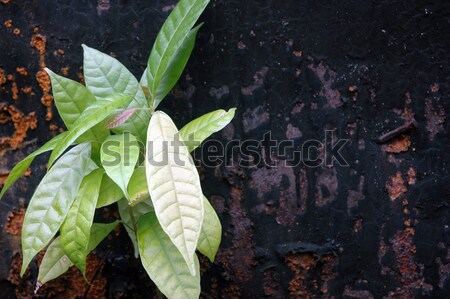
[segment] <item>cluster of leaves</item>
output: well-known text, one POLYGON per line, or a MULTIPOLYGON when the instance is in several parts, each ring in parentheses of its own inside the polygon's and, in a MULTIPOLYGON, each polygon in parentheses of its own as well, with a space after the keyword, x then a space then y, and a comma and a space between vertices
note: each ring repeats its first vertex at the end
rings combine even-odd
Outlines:
POLYGON ((24 220, 22 234, 23 261, 21 276, 38 252, 48 247, 39 269, 37 288, 62 274, 74 264, 85 276, 86 268, 86 257, 110 232, 119 222, 123 224, 133 243, 136 257, 140 256, 143 266, 162 293, 169 298, 198 298, 200 293, 200 275, 196 249, 213 261, 221 239, 221 225, 214 210, 202 192, 199 176, 189 153, 198 145, 182 142, 194 138, 198 143, 228 124, 234 116, 234 109, 213 111, 190 122, 179 131, 168 115, 156 109, 179 79, 192 51, 199 26, 192 28, 210 0, 181 0, 173 10, 158 34, 148 61, 148 65, 140 82, 116 59, 84 45, 84 71, 85 85, 60 76, 47 69, 51 81, 56 107, 68 130, 50 140, 15 166, 8 177, 0 194, 0 198, 30 165, 36 156, 52 150, 48 163, 48 171, 38 186, 28 206, 24 220), (112 223, 93 223, 95 209, 117 203, 121 219, 112 223), (168 148, 166 144, 177 139, 181 145, 175 148, 168 148), (166 157, 166 163, 151 163, 162 156, 166 157))

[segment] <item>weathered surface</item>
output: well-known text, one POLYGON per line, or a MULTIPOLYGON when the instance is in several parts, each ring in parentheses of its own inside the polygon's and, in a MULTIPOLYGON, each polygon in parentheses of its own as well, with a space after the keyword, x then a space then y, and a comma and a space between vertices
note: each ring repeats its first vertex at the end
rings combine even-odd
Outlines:
MULTIPOLYGON (((450 175, 449 135, 450 87, 448 68, 450 41, 448 34, 450 4, 445 1, 297 1, 215 0, 201 18, 207 23, 201 29, 195 50, 181 81, 160 109, 172 114, 179 126, 192 118, 218 108, 238 107, 236 119, 216 138, 222 141, 260 139, 269 130, 275 140, 291 139, 298 150, 309 139, 325 140, 325 129, 334 131, 333 140, 350 139, 341 152, 350 166, 310 167, 283 163, 286 157, 272 157, 273 166, 201 168, 205 193, 217 210, 224 227, 223 243, 213 266, 203 259, 203 298, 443 298, 450 293, 449 219, 450 175)), ((115 56, 140 77, 156 33, 176 1, 104 1, 35 1, 1 0, 0 8, 0 185, 14 163, 64 128, 55 110, 43 66, 82 82, 81 42, 115 56)), ((22 280, 17 275, 17 264, 20 259, 19 237, 22 202, 26 203, 44 172, 46 160, 40 157, 0 203, 0 286, 2 298, 29 297, 37 274, 34 264, 22 280)), ((91 258, 90 274, 97 273, 91 290, 98 298, 148 298, 156 295, 152 284, 139 264, 132 256, 132 249, 123 230, 118 229, 91 258)), ((90 291, 74 270, 39 292, 41 297, 72 298, 90 291)), ((99 220, 115 218, 114 208, 107 208, 97 215, 99 220)), ((318 148, 318 157, 323 157, 325 148, 318 148)))

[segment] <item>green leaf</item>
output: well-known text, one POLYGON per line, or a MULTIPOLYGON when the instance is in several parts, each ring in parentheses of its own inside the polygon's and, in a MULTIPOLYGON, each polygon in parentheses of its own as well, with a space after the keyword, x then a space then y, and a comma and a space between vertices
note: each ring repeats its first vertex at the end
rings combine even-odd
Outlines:
POLYGON ((203 196, 204 200, 204 219, 198 243, 197 248, 200 252, 209 258, 211 262, 213 262, 221 241, 222 229, 220 221, 214 209, 209 202, 207 198, 203 196))
MULTIPOLYGON (((85 109, 96 101, 95 97, 84 85, 72 80, 58 75, 47 68, 45 68, 46 72, 48 73, 51 80, 53 97, 60 116, 68 129, 72 129, 75 123, 85 109)), ((83 134, 83 138, 79 141, 94 140, 102 142, 109 134, 109 132, 101 127, 95 127, 83 134)))
MULTIPOLYGON (((49 281, 54 279, 65 273, 73 264, 64 252, 61 243, 60 237, 57 237, 48 247, 39 268, 39 273, 37 281, 35 293, 41 286, 49 281)), ((119 221, 105 224, 101 223, 94 223, 91 228, 89 244, 89 251, 94 250, 102 240, 106 238, 109 233, 115 228, 119 221)))
POLYGON ((200 292, 200 281, 199 264, 197 256, 194 253, 193 261, 194 263, 195 275, 191 275, 191 272, 180 253, 163 230, 160 225, 154 213, 150 213, 141 217, 138 223, 138 241, 142 264, 150 277, 161 292, 169 299, 176 299, 181 298, 186 299, 195 298, 199 298, 200 292))
MULTIPOLYGON (((156 108, 159 104, 167 95, 173 88, 180 77, 189 59, 195 44, 196 36, 200 27, 204 24, 200 24, 189 32, 189 33, 186 37, 174 56, 163 76, 156 92, 155 99, 154 107, 156 108)), ((141 85, 148 86, 146 73, 148 69, 146 69, 141 79, 141 85)))
POLYGON ((156 99, 157 91, 164 75, 180 49, 189 33, 203 11, 209 2, 209 0, 181 0, 172 11, 159 32, 151 52, 148 63, 147 81, 149 85, 149 89, 153 99, 153 108, 157 105, 156 99))
POLYGON ((163 229, 178 249, 185 260, 192 274, 195 274, 194 256, 203 220, 203 196, 198 173, 187 148, 179 138, 177 128, 168 115, 158 110, 153 115, 150 121, 147 138, 148 145, 146 152, 146 173, 150 195, 158 219, 163 229))
POLYGON ((114 181, 111 180, 107 174, 104 174, 101 185, 98 199, 96 208, 99 208, 110 205, 118 201, 125 196, 124 195, 124 194, 114 181))
POLYGON ((21 161, 15 165, 15 166, 11 171, 8 176, 2 189, 0 195, 0 200, 12 184, 17 181, 31 164, 36 156, 43 153, 54 149, 54 148, 59 142, 63 138, 68 134, 65 132, 56 136, 47 142, 40 148, 29 155, 21 161))
MULTIPOLYGON (((148 108, 147 100, 137 79, 131 74, 127 68, 114 58, 99 51, 82 44, 84 52, 84 76, 86 85, 93 94, 98 98, 105 98, 112 94, 117 93, 131 95, 134 100, 127 105, 126 108, 148 108)), ((113 130, 117 133, 129 132, 138 137, 141 141, 145 142, 145 133, 150 117, 149 111, 139 110, 124 124, 113 130)))
POLYGON ((126 134, 109 136, 103 143, 101 149, 101 162, 107 174, 121 189, 127 198, 129 198, 127 189, 129 181, 133 173, 134 169, 139 157, 139 145, 135 136, 128 133, 124 133, 126 134))
POLYGON ((153 211, 153 206, 146 201, 141 202, 132 207, 128 203, 127 199, 123 199, 118 201, 118 208, 120 217, 129 236, 133 244, 135 257, 137 258, 139 257, 139 253, 136 236, 136 230, 135 232, 137 222, 139 218, 143 215, 149 213, 147 212, 153 211))
POLYGON ((112 95, 106 100, 96 101, 93 105, 89 106, 77 120, 74 124, 73 129, 68 131, 68 134, 65 135, 55 147, 51 155, 48 164, 49 169, 53 163, 75 140, 85 132, 94 126, 102 121, 116 109, 123 105, 131 100, 131 96, 116 95, 112 95))
POLYGON ((89 143, 83 143, 74 147, 61 157, 44 177, 37 188, 30 202, 25 214, 22 231, 22 242, 23 262, 21 272, 22 275, 35 255, 48 244, 57 232, 65 218, 75 198, 81 183, 84 176, 88 174, 97 168, 90 158, 91 146, 89 143))
POLYGON ((129 205, 134 206, 140 202, 144 200, 149 199, 150 196, 147 184, 146 173, 144 166, 140 166, 134 170, 134 172, 131 178, 128 186, 129 200, 129 205))
POLYGON ((61 242, 64 252, 83 274, 85 277, 86 265, 86 257, 89 251, 89 244, 91 227, 92 225, 101 182, 104 171, 103 169, 97 169, 85 177, 82 182, 78 193, 60 230, 61 232, 61 242))
POLYGON ((181 140, 182 138, 188 147, 189 151, 192 151, 196 148, 207 138, 212 134, 224 128, 234 117, 236 108, 231 108, 228 112, 222 109, 217 110, 206 114, 190 122, 183 127, 180 131, 181 140))

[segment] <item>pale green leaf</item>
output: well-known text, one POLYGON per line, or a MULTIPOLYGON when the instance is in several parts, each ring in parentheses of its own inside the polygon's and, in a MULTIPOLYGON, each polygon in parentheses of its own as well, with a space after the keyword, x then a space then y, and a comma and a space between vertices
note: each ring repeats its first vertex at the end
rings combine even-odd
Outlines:
POLYGON ((153 115, 150 121, 147 138, 148 145, 146 152, 146 173, 150 195, 158 219, 163 229, 181 253, 193 275, 195 274, 194 263, 194 256, 203 220, 203 198, 199 175, 187 148, 179 138, 179 134, 175 125, 168 115, 158 110, 153 115))
POLYGON ((84 143, 74 147, 61 157, 43 178, 37 188, 28 206, 24 219, 22 231, 22 242, 23 262, 21 272, 22 275, 35 255, 48 244, 55 235, 66 217, 69 210, 75 198, 83 178, 86 175, 93 171, 96 167, 90 158, 91 146, 89 143, 84 143))
MULTIPOLYGON (((58 277, 66 272, 73 264, 64 252, 61 243, 60 237, 56 237, 47 249, 39 268, 39 273, 35 293, 45 283, 58 277)), ((89 246, 89 251, 94 250, 102 240, 106 238, 108 234, 112 231, 119 221, 105 224, 101 223, 94 223, 91 228, 89 246)))
MULTIPOLYGON (((148 108, 147 100, 137 79, 131 74, 127 68, 114 58, 90 47, 82 44, 84 52, 84 76, 86 85, 93 94, 98 98, 104 98, 115 93, 130 95, 134 100, 127 105, 126 108, 148 108)), ((113 131, 118 133, 129 132, 138 137, 141 141, 145 142, 145 133, 150 117, 149 112, 144 110, 138 110, 126 123, 115 129, 113 131)))
POLYGON ((204 219, 201 232, 199 238, 197 249, 203 254, 209 258, 211 262, 213 262, 221 241, 222 229, 220 221, 214 209, 209 202, 207 198, 203 196, 204 200, 204 219))
MULTIPOLYGON (((59 115, 68 129, 72 129, 76 121, 85 109, 96 101, 95 97, 84 85, 72 80, 58 75, 47 68, 45 69, 51 79, 52 87, 52 91, 56 107, 57 107, 59 115)), ((109 131, 100 126, 96 126, 86 132, 79 138, 80 142, 88 140, 95 140, 101 142, 109 135, 109 131)))
POLYGON ((85 277, 86 265, 86 258, 89 251, 89 244, 91 227, 93 222, 94 215, 104 169, 97 169, 85 177, 82 182, 79 190, 66 218, 61 227, 61 242, 64 252, 83 274, 85 277))
POLYGON ((182 138, 188 147, 189 151, 192 151, 196 148, 207 138, 212 134, 224 128, 234 117, 236 108, 232 108, 228 111, 221 109, 211 112, 199 117, 185 125, 180 131, 181 140, 182 138))
POLYGON ((147 184, 146 173, 144 166, 140 166, 134 170, 134 172, 131 178, 128 186, 129 198, 129 205, 133 206, 144 200, 148 200, 150 196, 147 184))
POLYGON ((122 198, 124 197, 124 195, 122 191, 117 185, 114 181, 111 180, 107 174, 104 174, 101 185, 100 189, 99 196, 97 203, 97 208, 99 208, 110 205, 118 201, 122 198))
POLYGON ((138 219, 143 215, 149 213, 147 212, 153 211, 153 206, 146 201, 141 202, 132 207, 128 203, 127 199, 123 199, 118 201, 118 208, 120 217, 129 236, 132 242, 134 249, 134 254, 137 259, 139 255, 139 252, 137 244, 136 233, 136 227, 138 219))
POLYGON ((135 136, 128 133, 110 136, 103 142, 101 149, 101 161, 106 173, 121 189, 125 197, 129 198, 127 189, 129 181, 133 173, 134 169, 139 157, 139 145, 135 136))
POLYGON ((63 138, 67 135, 67 131, 63 133, 58 135, 53 138, 47 142, 40 148, 29 155, 21 161, 15 165, 15 166, 11 171, 8 176, 0 193, 0 200, 5 193, 13 183, 17 181, 31 164, 36 156, 43 153, 54 149, 54 148, 59 142, 63 138))
POLYGON ((75 140, 85 132, 102 121, 115 110, 124 104, 130 101, 132 97, 114 94, 110 96, 107 100, 96 101, 93 105, 89 106, 77 120, 73 125, 73 129, 68 131, 68 134, 65 135, 55 147, 49 159, 48 165, 49 169, 53 163, 75 140))
POLYGON ((198 257, 194 254, 193 258, 195 275, 191 275, 191 272, 180 253, 163 230, 160 225, 154 213, 150 213, 141 217, 138 223, 138 241, 142 264, 150 277, 161 292, 169 299, 195 299, 199 298, 200 292, 200 278, 198 257))
MULTIPOLYGON (((182 44, 178 49, 163 76, 156 92, 154 105, 155 109, 159 104, 173 88, 180 77, 189 59, 195 44, 196 35, 202 24, 200 24, 189 32, 182 44)), ((146 69, 141 79, 140 84, 144 86, 148 86, 146 73, 148 69, 146 69)))
POLYGON ((159 32, 151 52, 148 62, 147 82, 148 82, 150 92, 153 98, 153 107, 156 107, 157 103, 155 100, 158 88, 170 64, 174 59, 183 43, 201 14, 209 2, 209 0, 181 0, 172 11, 159 32))

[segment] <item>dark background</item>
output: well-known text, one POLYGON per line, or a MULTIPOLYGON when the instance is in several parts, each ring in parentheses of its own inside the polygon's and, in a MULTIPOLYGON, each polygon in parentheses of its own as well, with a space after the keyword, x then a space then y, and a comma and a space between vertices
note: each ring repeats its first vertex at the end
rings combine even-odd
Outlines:
MULTIPOLYGON (((214 265, 202 258, 202 297, 208 298, 446 298, 449 293, 450 252, 449 248, 450 146, 448 114, 450 110, 449 95, 450 3, 446 1, 297 1, 217 0, 211 2, 201 19, 205 24, 200 31, 193 55, 177 87, 159 108, 172 115, 179 126, 204 113, 220 108, 238 107, 233 124, 213 137, 224 142, 233 139, 260 139, 268 130, 276 140, 293 139, 298 149, 308 139, 324 140, 325 130, 334 130, 335 137, 350 140, 341 152, 350 166, 316 167, 286 167, 281 158, 275 159, 276 167, 200 167, 204 192, 216 209, 223 224, 223 241, 214 265), (408 129, 380 145, 377 138, 406 124, 413 123, 408 129)), ((139 78, 145 66, 155 36, 175 1, 78 0, 68 1, 34 1, 0 0, 0 186, 14 164, 63 128, 53 104, 48 110, 40 101, 48 92, 48 82, 36 78, 44 64, 56 72, 78 80, 82 77, 82 43, 116 57, 139 78)), ((89 287, 75 270, 41 289, 37 295, 44 298, 147 298, 158 295, 138 260, 132 258, 132 248, 123 229, 118 228, 89 259, 88 277, 94 283, 89 287)), ((20 262, 20 228, 25 206, 45 170, 46 156, 33 162, 30 175, 19 180, 0 203, 0 293, 2 298, 30 298, 37 274, 36 265, 22 279, 18 277, 20 262)), ((116 217, 115 208, 111 207, 98 213, 97 221, 110 221, 116 217)))

